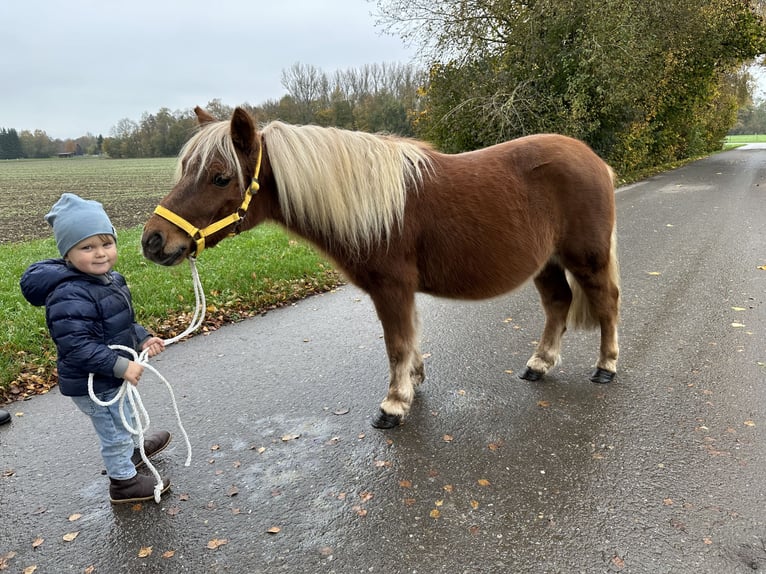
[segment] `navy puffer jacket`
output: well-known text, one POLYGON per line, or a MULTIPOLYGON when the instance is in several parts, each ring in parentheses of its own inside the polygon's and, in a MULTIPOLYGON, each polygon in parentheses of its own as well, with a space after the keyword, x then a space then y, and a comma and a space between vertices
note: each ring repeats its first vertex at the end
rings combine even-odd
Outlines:
POLYGON ((102 276, 95 276, 80 272, 62 259, 49 259, 32 264, 23 274, 20 283, 23 295, 34 306, 46 306, 46 324, 57 349, 58 378, 61 394, 69 396, 88 395, 88 374, 94 372, 94 392, 99 393, 123 384, 123 380, 115 376, 116 371, 123 373, 127 364, 120 356, 133 360, 129 353, 110 349, 109 345, 115 344, 139 350, 141 343, 151 336, 146 329, 136 323, 130 292, 123 276, 113 270, 102 276))

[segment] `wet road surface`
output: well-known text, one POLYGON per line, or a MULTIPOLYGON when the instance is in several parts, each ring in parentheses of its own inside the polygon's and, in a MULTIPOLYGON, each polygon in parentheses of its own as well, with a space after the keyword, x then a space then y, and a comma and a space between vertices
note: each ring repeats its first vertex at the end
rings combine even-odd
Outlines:
MULTIPOLYGON (((620 366, 615 384, 595 385, 587 379, 597 355, 597 332, 567 332, 561 364, 539 384, 517 379, 542 329, 541 311, 532 286, 505 297, 476 304, 418 297, 427 377, 405 424, 391 431, 374 430, 369 423, 385 393, 387 367, 381 330, 368 297, 349 286, 173 346, 151 362, 173 385, 192 446, 191 467, 164 386, 145 376, 140 389, 154 429, 168 428, 176 438, 155 464, 172 478, 172 491, 158 503, 113 508, 90 424, 58 391, 10 406, 14 423, 0 428, 0 570, 16 573, 36 565, 35 572, 346 573, 737 573, 766 571, 766 306, 766 207, 766 149, 726 152, 618 191, 617 200, 623 299, 620 366)), ((198 263, 204 285, 204 256, 198 263)))

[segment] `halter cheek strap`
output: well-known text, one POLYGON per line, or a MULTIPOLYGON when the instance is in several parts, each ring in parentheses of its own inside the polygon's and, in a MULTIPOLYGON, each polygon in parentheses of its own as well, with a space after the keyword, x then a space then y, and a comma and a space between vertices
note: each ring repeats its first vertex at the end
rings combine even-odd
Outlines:
POLYGON ((237 211, 201 229, 196 227, 186 220, 159 204, 155 209, 153 213, 172 223, 187 233, 196 245, 195 256, 199 256, 205 247, 205 239, 219 231, 231 225, 236 225, 229 236, 239 234, 239 225, 245 217, 252 198, 260 188, 258 180, 262 156, 262 143, 259 148, 255 170, 250 184, 244 194, 242 203, 237 211))

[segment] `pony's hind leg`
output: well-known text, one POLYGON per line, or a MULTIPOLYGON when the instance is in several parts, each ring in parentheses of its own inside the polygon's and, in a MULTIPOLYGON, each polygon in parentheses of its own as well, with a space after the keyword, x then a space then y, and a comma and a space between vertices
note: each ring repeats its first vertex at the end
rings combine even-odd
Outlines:
POLYGON ((534 353, 527 362, 525 370, 520 374, 520 378, 527 380, 534 381, 541 379, 544 374, 559 361, 562 337, 566 329, 567 318, 572 300, 572 292, 566 278, 565 270, 555 261, 551 260, 539 273, 534 280, 535 285, 539 293, 546 318, 542 336, 534 353))
POLYGON ((590 380, 597 383, 610 383, 616 374, 619 351, 617 326, 619 320, 620 290, 619 267, 616 255, 616 238, 613 232, 609 252, 595 265, 596 259, 589 261, 589 265, 567 266, 575 282, 572 287, 577 291, 569 321, 572 327, 600 327, 600 347, 599 358, 590 380))
POLYGON ((385 289, 381 289, 370 293, 383 328, 387 353, 389 361, 390 379, 388 392, 380 407, 380 411, 373 420, 372 425, 377 428, 392 428, 399 425, 404 416, 409 412, 415 393, 415 386, 421 383, 425 376, 422 356, 418 350, 417 337, 417 325, 414 294, 414 290, 409 291, 391 286, 385 289))

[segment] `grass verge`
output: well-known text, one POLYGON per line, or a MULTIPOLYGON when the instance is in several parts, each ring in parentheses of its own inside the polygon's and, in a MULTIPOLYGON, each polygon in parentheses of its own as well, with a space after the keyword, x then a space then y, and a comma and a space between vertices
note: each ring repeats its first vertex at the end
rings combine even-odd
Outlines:
MULTIPOLYGON (((235 322, 315 293, 327 291, 338 285, 342 280, 330 263, 303 241, 294 238, 277 226, 263 225, 251 231, 224 241, 213 249, 204 251, 196 263, 207 300, 206 319, 201 331, 214 330, 224 323, 235 322)), ((5 327, 0 332, 0 404, 46 392, 55 384, 55 347, 47 332, 44 309, 32 307, 23 297, 18 286, 19 278, 30 263, 58 255, 52 238, 0 246, 0 323, 5 327)), ((144 259, 139 249, 141 230, 139 226, 118 232, 119 258, 116 270, 125 275, 132 292, 138 321, 159 336, 168 338, 181 332, 188 326, 195 302, 190 270, 187 264, 165 269, 144 259)))

